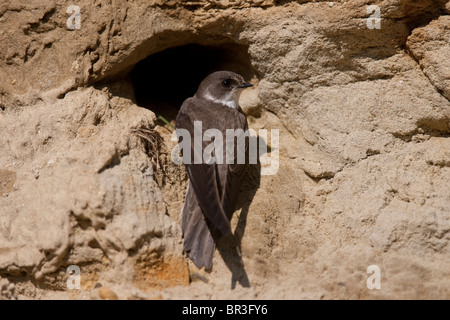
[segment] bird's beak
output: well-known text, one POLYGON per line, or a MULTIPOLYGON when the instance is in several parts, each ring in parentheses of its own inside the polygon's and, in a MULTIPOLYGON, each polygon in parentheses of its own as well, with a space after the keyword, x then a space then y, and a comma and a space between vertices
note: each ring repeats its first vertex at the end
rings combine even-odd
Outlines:
POLYGON ((241 85, 237 87, 240 88, 246 88, 254 86, 254 85, 250 83, 245 82, 241 85))

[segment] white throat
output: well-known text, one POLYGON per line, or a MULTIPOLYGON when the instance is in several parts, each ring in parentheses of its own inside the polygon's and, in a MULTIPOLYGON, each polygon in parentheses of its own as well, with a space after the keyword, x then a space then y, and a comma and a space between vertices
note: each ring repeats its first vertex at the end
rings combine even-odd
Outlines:
POLYGON ((203 97, 208 100, 213 102, 218 103, 231 108, 238 109, 239 107, 239 99, 241 91, 242 90, 237 90, 239 91, 230 91, 228 95, 221 99, 218 99, 212 96, 209 91, 206 92, 203 97))

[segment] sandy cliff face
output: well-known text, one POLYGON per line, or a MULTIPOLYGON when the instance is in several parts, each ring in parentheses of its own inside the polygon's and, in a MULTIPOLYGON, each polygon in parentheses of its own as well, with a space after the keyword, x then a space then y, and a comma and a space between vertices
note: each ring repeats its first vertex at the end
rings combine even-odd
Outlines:
POLYGON ((450 3, 444 0, 323 1, 77 1, 78 10, 71 1, 7 1, 0 3, 0 298, 114 298, 113 290, 119 299, 138 298, 295 298, 450 298, 450 3), (258 165, 249 170, 233 225, 242 247, 243 267, 229 253, 217 251, 212 273, 196 270, 183 256, 179 216, 187 180, 183 167, 170 162, 171 130, 157 116, 172 120, 182 100, 190 95, 208 71, 227 68, 239 72, 257 85, 243 94, 240 101, 253 129, 279 130, 279 147, 273 145, 271 154, 280 153, 278 174, 261 176, 258 165), (380 267, 381 289, 370 290, 366 284, 371 264, 380 267), (69 290, 67 268, 76 265, 80 271, 80 289, 69 290), (156 128, 149 142, 138 134, 156 128), (379 9, 381 19, 378 29, 373 16, 379 9), (367 12, 369 4, 379 7, 367 12))

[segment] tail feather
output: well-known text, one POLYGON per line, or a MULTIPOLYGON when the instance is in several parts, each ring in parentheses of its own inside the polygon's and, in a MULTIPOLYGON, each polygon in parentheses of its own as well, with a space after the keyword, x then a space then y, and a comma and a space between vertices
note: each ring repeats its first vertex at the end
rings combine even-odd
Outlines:
POLYGON ((188 187, 184 206, 181 213, 182 215, 182 229, 184 240, 184 249, 188 256, 194 263, 199 268, 205 267, 206 271, 212 269, 212 264, 215 248, 215 243, 200 207, 197 202, 195 195, 192 188, 188 187))
POLYGON ((205 267, 206 270, 210 270, 212 267, 213 258, 215 249, 215 244, 213 239, 206 225, 205 227, 199 230, 199 233, 195 235, 196 240, 188 253, 187 251, 188 256, 194 263, 198 268, 205 267))

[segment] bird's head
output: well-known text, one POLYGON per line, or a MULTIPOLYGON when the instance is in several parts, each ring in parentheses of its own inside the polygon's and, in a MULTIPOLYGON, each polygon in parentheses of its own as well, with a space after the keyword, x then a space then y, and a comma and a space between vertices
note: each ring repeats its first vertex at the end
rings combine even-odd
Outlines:
POLYGON ((243 89, 253 86, 253 84, 244 81, 243 77, 236 73, 228 71, 218 71, 207 76, 201 83, 196 95, 200 98, 202 98, 234 108, 238 108, 238 103, 239 97, 243 89))

